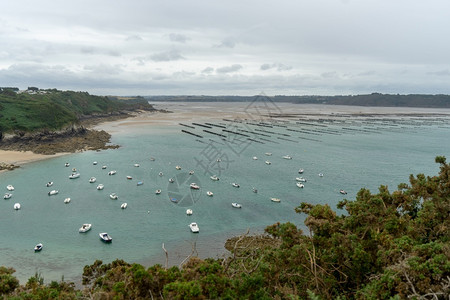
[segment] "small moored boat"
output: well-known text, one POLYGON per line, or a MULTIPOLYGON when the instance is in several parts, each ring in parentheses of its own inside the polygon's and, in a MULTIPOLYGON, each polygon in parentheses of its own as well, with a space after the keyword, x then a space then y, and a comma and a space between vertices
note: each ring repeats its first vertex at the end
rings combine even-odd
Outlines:
POLYGON ((43 244, 41 243, 39 243, 34 247, 34 251, 37 252, 41 251, 43 247, 43 244))
POLYGON ((20 203, 15 203, 13 207, 15 211, 16 210, 20 210, 21 208, 21 207, 20 203))
POLYGON ((159 176, 163 176, 163 172, 159 172, 158 176, 159 174, 159 176))
POLYGON ((96 177, 91 177, 89 180, 90 183, 92 183, 96 182, 96 177))
POLYGON ((240 208, 243 206, 241 204, 237 203, 231 203, 231 205, 235 208, 240 208))
POLYGON ((300 174, 303 174, 304 170, 304 168, 303 170, 302 168, 298 170, 299 175, 300 174))
POLYGON ((306 182, 306 179, 303 177, 296 177, 296 181, 301 182, 306 182))
POLYGON ((218 181, 219 179, 220 178, 215 175, 213 175, 209 178, 214 181, 218 181))
POLYGON ((189 175, 193 175, 194 173, 193 169, 192 171, 191 169, 189 172, 189 175))
POLYGON ((84 233, 90 230, 92 226, 92 224, 91 224, 85 223, 87 224, 83 224, 79 229, 79 232, 82 233, 84 233))
POLYGON ((97 186, 97 190, 103 190, 104 189, 104 185, 102 184, 98 184, 97 186))
POLYGON ((109 236, 109 234, 105 232, 103 233, 99 233, 99 236, 102 241, 108 243, 112 242, 112 238, 113 237, 109 236))
POLYGON ((300 183, 302 182, 298 182, 297 181, 296 186, 300 188, 304 188, 304 184, 300 183))
POLYGON ((253 187, 252 191, 255 193, 259 192, 258 191, 257 189, 253 187))
POLYGON ((173 183, 176 181, 172 178, 169 178, 169 183, 173 183))
POLYGON ((194 189, 197 190, 201 188, 195 183, 191 183, 190 186, 191 189, 194 189))
POLYGON ((278 198, 273 197, 271 198, 270 198, 272 202, 278 202, 282 201, 278 198))
POLYGON ((126 209, 127 207, 127 203, 122 203, 121 205, 121 209, 126 209))
POLYGON ((265 155, 267 156, 271 156, 273 154, 269 152, 266 152, 265 155))
POLYGON ((80 173, 72 173, 69 177, 69 179, 75 179, 80 177, 80 173))
POLYGON ((213 196, 213 192, 209 191, 206 192, 207 196, 213 196))
POLYGON ((268 165, 271 165, 271 162, 267 160, 264 162, 268 165))
POLYGON ((102 169, 106 169, 107 167, 108 166, 104 165, 103 164, 102 169))
POLYGON ((112 170, 108 172, 108 175, 114 175, 118 172, 116 170, 112 170))
POLYGON ((319 177, 323 177, 325 175, 323 173, 319 173, 318 175, 319 177))
POLYGON ((187 215, 189 216, 193 214, 193 213, 192 209, 187 209, 186 212, 187 215))
POLYGON ((258 160, 258 157, 255 156, 251 159, 255 160, 258 160))
POLYGON ((137 186, 143 185, 143 181, 138 181, 137 184, 137 186))
POLYGON ((292 157, 288 155, 285 155, 281 158, 285 159, 290 160, 292 159, 292 157))
POLYGON ((177 199, 173 197, 169 199, 171 200, 170 201, 174 203, 178 203, 178 199, 177 199))
POLYGON ((341 189, 340 192, 341 194, 346 195, 347 193, 345 190, 341 189))
POLYGON ((14 186, 10 185, 6 185, 8 186, 6 187, 8 191, 14 191, 14 186))
POLYGON ((161 190, 161 189, 157 189, 155 192, 155 194, 159 195, 159 193, 160 195, 162 191, 161 190))
POLYGON ((58 194, 60 192, 57 190, 53 190, 49 192, 48 193, 49 197, 50 196, 58 194))
POLYGON ((64 201, 64 203, 68 204, 69 202, 70 204, 71 198, 67 197, 69 198, 65 198, 64 201))
POLYGON ((190 229, 193 233, 197 233, 199 232, 199 228, 197 223, 193 222, 189 224, 190 229))
POLYGON ((141 166, 137 163, 133 165, 135 166, 133 167, 139 167, 141 166))
POLYGON ((126 176, 127 180, 132 180, 132 176, 128 176, 130 175, 126 176))
POLYGON ((232 183, 232 186, 238 188, 241 186, 237 183, 232 183))
POLYGON ((53 184, 53 182, 48 182, 46 185, 46 187, 51 187, 53 184))
POLYGON ((94 160, 93 165, 97 165, 98 163, 99 162, 95 161, 94 160))
POLYGON ((65 167, 69 167, 70 165, 70 163, 66 162, 65 165, 65 167))
POLYGON ((12 196, 12 194, 10 193, 5 193, 4 197, 2 197, 6 200, 11 198, 12 196))
POLYGON ((181 168, 178 164, 175 168, 178 170, 181 170, 181 168))
POLYGON ((118 198, 117 194, 116 193, 112 193, 111 192, 110 197, 112 200, 117 200, 118 198))

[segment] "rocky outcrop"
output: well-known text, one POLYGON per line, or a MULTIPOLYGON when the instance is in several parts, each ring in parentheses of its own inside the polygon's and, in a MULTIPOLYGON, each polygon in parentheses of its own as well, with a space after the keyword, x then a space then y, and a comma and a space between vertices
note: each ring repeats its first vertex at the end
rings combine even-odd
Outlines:
POLYGON ((107 145, 110 141, 111 135, 104 131, 98 131, 86 128, 82 126, 72 126, 60 131, 52 131, 44 130, 39 132, 9 135, 8 137, 4 136, 3 140, 0 143, 0 149, 4 150, 25 151, 31 151, 35 153, 48 155, 65 152, 77 152, 87 150, 97 150, 113 148, 117 148, 120 146, 114 145, 107 145))
POLYGON ((5 170, 12 170, 16 168, 19 168, 19 166, 13 164, 9 164, 2 162, 0 162, 0 171, 5 170))

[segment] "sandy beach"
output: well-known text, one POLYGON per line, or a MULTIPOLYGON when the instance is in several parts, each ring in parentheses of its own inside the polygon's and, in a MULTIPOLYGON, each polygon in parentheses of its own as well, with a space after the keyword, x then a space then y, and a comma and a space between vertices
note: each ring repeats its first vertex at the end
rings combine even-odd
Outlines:
MULTIPOLYGON (((429 116, 450 117, 450 109, 398 107, 373 107, 351 106, 322 105, 308 104, 275 103, 270 102, 237 102, 233 103, 225 102, 159 102, 151 103, 157 109, 166 110, 171 112, 143 112, 129 118, 101 123, 92 128, 99 130, 104 130, 111 134, 119 132, 126 132, 128 128, 133 127, 159 125, 166 126, 176 126, 182 122, 220 121, 224 119, 263 120, 273 116, 289 115, 298 117, 317 118, 340 118, 352 116, 394 117, 405 116, 429 116)), ((35 154, 29 151, 6 151, 0 150, 0 162, 8 164, 21 165, 39 160, 47 159, 67 154, 63 153, 49 155, 35 154)))

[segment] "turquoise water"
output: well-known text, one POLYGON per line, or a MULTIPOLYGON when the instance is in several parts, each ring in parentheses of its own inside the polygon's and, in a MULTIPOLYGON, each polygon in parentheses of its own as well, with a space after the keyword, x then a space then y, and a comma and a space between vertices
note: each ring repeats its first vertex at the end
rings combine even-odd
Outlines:
POLYGON ((387 185, 392 192, 400 182, 407 182, 409 174, 436 175, 439 169, 433 158, 438 155, 450 156, 450 127, 448 118, 417 118, 369 119, 349 117, 338 121, 311 119, 283 119, 272 127, 216 120, 210 122, 232 131, 249 135, 251 139, 224 131, 219 127, 206 128, 184 121, 195 129, 181 126, 143 126, 130 129, 128 134, 119 133, 113 135, 112 143, 122 145, 117 149, 97 152, 89 151, 28 164, 14 171, 0 174, 0 186, 7 192, 6 185, 11 184, 16 188, 11 199, 0 202, 0 265, 14 267, 17 271, 15 275, 23 282, 39 271, 47 281, 64 279, 79 282, 84 265, 91 264, 97 259, 109 262, 118 258, 147 265, 166 262, 161 246, 163 242, 168 251, 170 264, 177 265, 191 252, 194 242, 199 257, 217 257, 224 254, 223 244, 227 237, 243 233, 249 228, 253 233, 262 231, 266 226, 274 223, 291 221, 301 227, 305 216, 294 213, 294 208, 302 202, 327 203, 334 207, 344 197, 338 190, 345 189, 348 193, 345 198, 353 199, 360 188, 365 187, 376 193, 379 184, 387 185), (111 244, 101 243, 98 232, 108 232, 114 240, 111 244), (307 179, 304 190, 296 187, 294 179, 300 175, 307 179), (92 231, 82 234, 77 232, 82 223, 93 223, 92 231), (200 234, 192 234, 187 225, 191 222, 198 222, 200 234), (82 175, 77 179, 68 179, 74 166, 82 175), (35 254, 33 248, 38 242, 44 243, 44 250, 35 254), (190 182, 196 182, 202 188, 198 191, 189 189, 190 182), (60 191, 55 197, 46 195, 52 188, 60 191), (108 195, 114 191, 118 194, 119 200, 111 200, 108 195), (183 129, 204 136, 199 138, 182 132, 183 129), (19 202, 23 208, 18 211, 12 210, 15 202, 19 202), (232 208, 231 202, 242 203, 242 209, 232 208), (212 173, 220 176, 220 181, 209 180, 212 173), (98 183, 106 185, 103 191, 95 190, 98 183), (195 212, 190 217, 184 213, 189 207, 195 212), (205 129, 226 136, 222 137, 204 132, 205 129), (281 198, 281 203, 270 202, 271 197, 281 198), (128 209, 119 209, 122 202, 128 202, 128 209), (98 179, 96 183, 87 182, 92 175, 98 179), (107 175, 109 170, 118 170, 115 176, 107 175), (215 193, 213 197, 206 196, 207 189, 215 193), (292 156, 292 160, 282 159, 283 154, 292 156), (55 181, 51 188, 44 185, 49 181, 55 181), (175 184, 167 182, 170 177, 176 178, 175 184), (232 182, 240 183, 240 188, 233 188, 232 182), (68 205, 62 201, 67 197, 72 199, 68 205), (155 194, 155 189, 163 189, 160 195, 155 194), (298 175, 299 168, 304 168, 304 174, 298 175), (137 181, 144 181, 143 186, 136 186, 137 181), (169 198, 177 198, 178 203, 171 202, 169 198), (253 187, 258 188, 258 193, 251 192, 253 187), (188 174, 189 170, 196 171, 192 176, 188 174), (64 167, 65 162, 70 162, 70 167, 64 167), (265 160, 271 160, 271 165, 265 164, 265 160), (133 180, 127 180, 126 175, 132 176, 133 180))

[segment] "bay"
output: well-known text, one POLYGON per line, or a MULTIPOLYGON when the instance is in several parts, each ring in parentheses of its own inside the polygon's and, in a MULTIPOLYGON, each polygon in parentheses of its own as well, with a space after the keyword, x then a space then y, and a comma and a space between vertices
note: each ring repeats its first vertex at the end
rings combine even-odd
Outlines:
POLYGON ((304 216, 293 211, 302 202, 329 204, 334 210, 339 200, 354 198, 361 187, 376 192, 381 183, 393 191, 400 182, 407 182, 410 174, 436 175, 440 167, 433 160, 438 155, 450 156, 448 110, 435 111, 407 109, 396 109, 387 117, 374 108, 369 115, 354 107, 302 106, 290 104, 280 104, 265 111, 278 114, 268 121, 253 111, 249 113, 249 103, 159 103, 155 105, 174 111, 175 115, 159 116, 161 120, 151 125, 145 122, 121 121, 105 126, 113 132, 112 143, 121 145, 118 149, 102 151, 88 151, 27 164, 16 170, 0 174, 0 188, 7 192, 6 185, 14 184, 13 198, 0 202, 0 265, 14 267, 22 284, 37 272, 42 274, 46 281, 63 279, 80 283, 83 267, 99 259, 107 263, 117 258, 146 265, 165 264, 164 244, 169 253, 169 265, 179 265, 194 249, 200 257, 219 257, 226 254, 223 244, 228 237, 244 233, 248 228, 253 233, 262 233, 265 227, 277 222, 292 222, 303 229, 304 216), (98 232, 108 232, 114 240, 111 244, 101 243, 98 232), (84 223, 93 223, 92 231, 80 234, 77 229, 84 223), (188 226, 191 221, 199 223, 200 233, 192 234, 188 226), (304 176, 307 181, 303 189, 297 188, 295 177, 304 176), (193 118, 177 118, 177 111, 192 113, 193 118), (80 178, 68 179, 73 167, 81 174, 80 178), (32 248, 40 241, 45 248, 37 254, 32 248), (188 188, 193 181, 201 187, 199 191, 188 188), (47 196, 51 189, 59 190, 59 195, 47 196), (231 202, 243 204, 241 209, 232 208, 231 202), (120 197, 111 201, 109 194, 115 192, 120 197), (23 207, 17 211, 12 208, 17 201, 23 207), (209 178, 214 173, 221 179, 215 182, 209 178), (98 182, 105 185, 104 190, 96 190, 98 182), (193 210, 192 217, 185 214, 187 207, 193 210), (91 176, 98 178, 96 183, 88 183, 91 176), (234 113, 245 111, 236 121, 234 113), (270 201, 271 196, 282 200, 278 203, 270 201), (108 175, 109 170, 118 170, 116 175, 108 175), (53 187, 45 187, 48 181, 54 181, 53 187), (339 193, 340 188, 349 192, 344 196, 339 193), (72 198, 68 205, 63 202, 66 197, 72 198), (213 191, 213 197, 206 196, 206 191, 213 191), (233 182, 241 184, 239 188, 232 187, 233 182), (125 201, 128 209, 119 208, 125 201), (168 178, 175 178, 175 183, 169 183, 168 178), (155 194, 156 189, 162 189, 162 194, 155 194), (305 173, 297 174, 301 167, 305 173), (284 159, 287 154, 293 159, 284 159))

